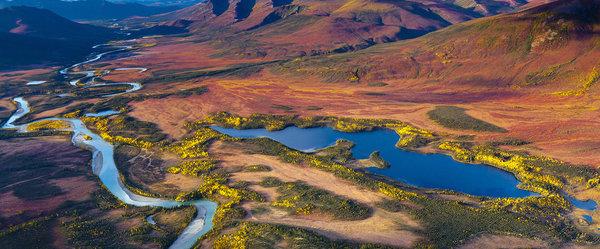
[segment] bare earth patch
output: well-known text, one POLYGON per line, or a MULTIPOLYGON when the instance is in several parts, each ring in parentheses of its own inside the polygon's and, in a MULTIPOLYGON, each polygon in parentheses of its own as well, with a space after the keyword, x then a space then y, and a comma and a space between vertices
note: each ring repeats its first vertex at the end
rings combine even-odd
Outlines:
POLYGON ((512 236, 504 235, 485 235, 474 239, 468 242, 464 245, 459 248, 464 249, 472 249, 487 248, 491 249, 498 248, 508 249, 515 248, 549 248, 549 246, 546 242, 538 240, 529 239, 512 236))
POLYGON ((190 192, 197 189, 200 184, 201 180, 197 178, 188 176, 181 175, 167 174, 164 180, 159 183, 151 185, 151 189, 164 189, 170 186, 176 188, 181 192, 190 192))
MULTIPOLYGON (((294 216, 280 210, 272 208, 264 214, 252 215, 250 219, 254 221, 283 224, 311 229, 332 238, 339 239, 350 239, 364 242, 377 243, 406 247, 410 246, 420 238, 414 231, 420 229, 420 225, 407 214, 402 212, 394 213, 385 211, 373 206, 383 198, 380 194, 357 186, 347 181, 340 179, 329 173, 312 168, 281 162, 276 157, 256 154, 246 154, 229 146, 224 147, 222 142, 216 142, 211 148, 210 153, 221 160, 221 165, 225 168, 233 168, 256 164, 269 165, 273 170, 266 172, 241 172, 233 173, 231 178, 235 181, 245 181, 257 183, 265 177, 276 177, 283 181, 302 181, 309 185, 326 190, 333 193, 370 206, 374 211, 371 217, 363 220, 353 221, 340 221, 318 216, 294 216), (361 233, 356 232, 360 228, 361 233)), ((269 202, 275 199, 278 192, 273 188, 266 188, 254 185, 253 189, 265 195, 269 202)), ((247 210, 255 206, 249 205, 244 205, 247 210)))

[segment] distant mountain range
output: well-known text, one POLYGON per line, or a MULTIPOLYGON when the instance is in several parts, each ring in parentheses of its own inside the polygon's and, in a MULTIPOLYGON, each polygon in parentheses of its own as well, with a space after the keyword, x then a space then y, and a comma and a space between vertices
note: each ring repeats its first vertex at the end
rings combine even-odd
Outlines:
POLYGON ((154 6, 190 6, 199 2, 205 1, 203 0, 111 0, 112 2, 119 3, 140 3, 145 5, 154 6))
POLYGON ((0 10, 0 43, 2 47, 0 51, 0 69, 13 68, 33 64, 50 64, 73 61, 86 56, 93 45, 123 36, 118 34, 112 29, 77 23, 64 18, 49 11, 30 7, 9 7, 0 10))
MULTIPOLYGON (((181 8, 183 6, 173 5, 149 6, 134 2, 114 2, 103 0, 85 0, 73 1, 51 0, 0 0, 0 8, 14 6, 27 6, 41 8, 50 10, 61 16, 74 20, 93 20, 116 19, 121 19, 133 16, 148 16, 171 11, 181 8)), ((150 1, 150 3, 155 2, 161 1, 150 1)))
POLYGON ((0 10, 0 70, 9 67, 17 67, 25 65, 34 64, 65 62, 76 60, 87 55, 93 45, 123 36, 112 29, 77 23, 64 18, 49 11, 30 7, 9 7, 0 10))
POLYGON ((75 22, 58 15, 50 10, 24 6, 14 6, 0 9, 0 70, 21 68, 36 65, 62 65, 83 59, 92 52, 92 46, 109 41, 126 38, 131 39, 149 35, 167 35, 187 32, 187 27, 189 23, 185 21, 173 22, 168 25, 148 25, 138 29, 122 30, 97 26, 75 22))

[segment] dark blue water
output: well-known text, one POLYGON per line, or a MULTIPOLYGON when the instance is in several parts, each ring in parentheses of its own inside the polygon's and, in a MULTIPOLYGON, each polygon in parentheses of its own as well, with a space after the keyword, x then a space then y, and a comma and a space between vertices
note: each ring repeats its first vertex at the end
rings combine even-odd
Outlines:
POLYGON ((582 218, 586 220, 587 222, 591 223, 593 222, 593 218, 589 215, 582 215, 582 218))
POLYGON ((588 200, 582 201, 584 200, 579 200, 574 197, 567 195, 566 198, 571 204, 577 208, 591 211, 596 210, 597 206, 597 203, 593 200, 588 200))
POLYGON ((351 140, 355 145, 352 149, 353 156, 359 159, 368 158, 372 152, 379 151, 381 156, 392 166, 388 169, 371 168, 367 169, 372 173, 386 176, 396 180, 416 187, 449 190, 478 196, 497 197, 524 197, 536 194, 516 187, 519 182, 511 173, 489 166, 460 163, 445 155, 437 154, 422 154, 398 149, 395 145, 399 139, 399 135, 394 131, 387 129, 379 129, 371 131, 354 133, 346 133, 335 130, 329 127, 324 127, 303 129, 295 127, 289 127, 283 130, 271 132, 263 129, 236 130, 213 126, 214 130, 237 138, 247 138, 268 137, 289 147, 301 151, 310 152, 333 145, 339 139, 351 140))

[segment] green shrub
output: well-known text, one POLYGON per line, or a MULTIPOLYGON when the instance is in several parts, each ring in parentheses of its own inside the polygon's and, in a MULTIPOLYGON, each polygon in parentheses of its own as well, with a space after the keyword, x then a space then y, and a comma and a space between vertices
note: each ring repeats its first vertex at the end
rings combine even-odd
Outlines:
POLYGON ((267 172, 272 170, 270 166, 266 165, 259 164, 257 165, 250 165, 245 167, 244 170, 244 171, 249 172, 267 172))
POLYGON ((353 248, 373 248, 371 247, 364 247, 344 241, 335 241, 317 233, 309 230, 290 226, 261 223, 244 222, 231 233, 219 236, 214 242, 214 248, 218 249, 241 248, 276 248, 283 243, 290 248, 317 248, 330 249, 353 248))
POLYGON ((262 181, 258 184, 264 187, 276 187, 281 186, 285 183, 275 177, 266 177, 262 179, 262 181))
POLYGON ((390 166, 390 164, 381 157, 379 151, 373 151, 369 156, 369 161, 374 164, 376 164, 373 166, 380 168, 389 168, 390 166))
POLYGON ((305 215, 313 213, 321 213, 330 215, 336 219, 343 220, 360 220, 368 218, 372 212, 369 207, 346 198, 306 184, 302 182, 290 182, 279 186, 277 190, 280 194, 271 206, 282 208, 299 215, 305 215))
POLYGON ((385 199, 381 201, 377 203, 376 202, 376 206, 381 208, 387 211, 392 212, 399 212, 407 209, 406 208, 400 201, 391 199, 385 199))
POLYGON ((492 124, 472 117, 468 115, 465 111, 465 109, 453 106, 438 106, 433 110, 432 110, 427 113, 430 118, 439 124, 445 127, 453 129, 466 130, 484 131, 491 132, 506 132, 506 130, 502 128, 492 124))

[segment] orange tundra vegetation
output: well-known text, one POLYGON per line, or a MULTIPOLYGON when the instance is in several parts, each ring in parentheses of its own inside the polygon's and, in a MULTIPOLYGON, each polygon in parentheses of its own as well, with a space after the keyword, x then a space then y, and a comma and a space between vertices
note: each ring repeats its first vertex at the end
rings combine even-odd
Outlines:
MULTIPOLYGON (((598 122, 600 103, 593 97, 597 92, 595 73, 600 55, 597 23, 583 24, 577 15, 571 15, 569 10, 577 9, 578 1, 559 1, 516 13, 483 18, 458 24, 412 40, 380 44, 354 52, 298 57, 290 60, 267 51, 267 57, 251 57, 221 54, 225 49, 214 44, 184 42, 177 45, 161 45, 141 50, 139 55, 131 58, 159 66, 166 65, 178 75, 201 67, 204 72, 225 72, 212 75, 184 78, 176 81, 153 84, 149 82, 142 91, 159 92, 166 87, 188 88, 201 82, 210 89, 206 94, 181 98, 151 99, 131 103, 133 110, 130 115, 142 120, 156 122, 162 130, 175 137, 183 135, 186 121, 199 120, 214 112, 227 111, 245 116, 258 113, 310 116, 321 115, 360 118, 381 118, 401 120, 440 134, 472 135, 475 142, 488 142, 510 137, 530 141, 530 145, 522 148, 533 154, 546 155, 571 163, 593 166, 600 165, 598 122), (456 106, 466 110, 467 114, 503 129, 505 133, 460 130, 445 127, 429 119, 427 113, 437 106, 456 106), (278 60, 271 64, 240 69, 240 63, 250 63, 278 60), (183 63, 178 69, 166 62, 175 60, 181 56, 183 63), (576 90, 583 94, 561 96, 554 93, 576 90), (178 52, 196 50, 202 52, 172 55, 164 51, 178 52), (359 80, 348 81, 355 74, 359 80), (287 108, 273 108, 283 105, 287 108)), ((223 25, 225 16, 214 18, 215 25, 223 25)), ((165 70, 154 74, 167 76, 171 73, 165 70)))

